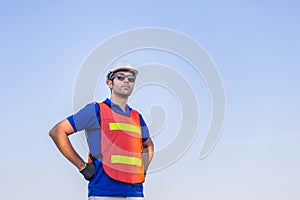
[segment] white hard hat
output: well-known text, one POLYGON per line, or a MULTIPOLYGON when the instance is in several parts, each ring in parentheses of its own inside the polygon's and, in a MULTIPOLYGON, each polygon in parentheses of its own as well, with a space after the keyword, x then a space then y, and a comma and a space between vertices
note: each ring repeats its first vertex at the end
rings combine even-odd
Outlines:
POLYGON ((119 71, 128 71, 134 73, 132 74, 136 76, 138 75, 138 71, 128 63, 124 62, 118 62, 114 64, 108 73, 106 78, 106 82, 111 79, 114 74, 119 71))

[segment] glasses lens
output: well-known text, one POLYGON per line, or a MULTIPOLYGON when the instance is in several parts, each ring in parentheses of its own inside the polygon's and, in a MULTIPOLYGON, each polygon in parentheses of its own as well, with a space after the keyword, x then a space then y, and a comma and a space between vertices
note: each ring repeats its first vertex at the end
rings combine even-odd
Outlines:
POLYGON ((135 82, 135 76, 129 75, 131 76, 127 76, 129 82, 135 82))
POLYGON ((118 80, 122 81, 125 80, 126 76, 129 82, 135 82, 136 77, 132 75, 125 76, 127 75, 124 74, 118 74, 116 75, 118 79, 118 80))
POLYGON ((117 76, 118 80, 122 81, 125 80, 126 76, 123 74, 117 74, 117 76))

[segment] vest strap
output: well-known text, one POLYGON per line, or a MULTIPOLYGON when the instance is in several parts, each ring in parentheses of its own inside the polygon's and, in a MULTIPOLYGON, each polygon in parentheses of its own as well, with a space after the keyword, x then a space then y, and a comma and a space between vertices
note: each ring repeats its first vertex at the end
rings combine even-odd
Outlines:
POLYGON ((101 153, 99 153, 94 155, 90 154, 89 156, 91 160, 97 160, 103 157, 101 153))

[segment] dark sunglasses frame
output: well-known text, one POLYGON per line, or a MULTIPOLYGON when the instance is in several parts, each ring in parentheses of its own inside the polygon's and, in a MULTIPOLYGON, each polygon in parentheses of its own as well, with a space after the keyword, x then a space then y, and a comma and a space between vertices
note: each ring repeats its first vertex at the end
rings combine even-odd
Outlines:
POLYGON ((127 78, 129 82, 135 82, 136 76, 132 75, 127 75, 119 73, 115 74, 114 74, 111 79, 112 80, 116 77, 119 79, 117 80, 124 81, 125 79, 126 78, 127 78))

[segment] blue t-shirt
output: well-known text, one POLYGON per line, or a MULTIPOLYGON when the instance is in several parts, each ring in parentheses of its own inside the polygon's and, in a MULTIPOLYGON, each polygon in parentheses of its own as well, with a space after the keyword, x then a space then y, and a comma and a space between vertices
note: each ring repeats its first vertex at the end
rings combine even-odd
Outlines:
MULTIPOLYGON (((88 187, 88 196, 120 196, 139 197, 143 197, 143 184, 130 184, 117 181, 111 178, 104 172, 100 157, 100 159, 93 161, 96 166, 96 171, 93 179, 89 182, 88 187)), ((97 155, 100 151, 100 136, 101 138, 100 129, 100 116, 99 107, 98 103, 90 103, 83 108, 75 114, 67 118, 73 128, 75 132, 85 130, 90 152, 93 155, 97 155)), ((103 102, 111 107, 111 109, 120 114, 124 115, 129 116, 131 109, 127 104, 125 112, 121 109, 119 105, 112 103, 108 98, 103 102)), ((140 121, 142 132, 143 142, 149 138, 149 131, 147 126, 144 120, 140 114, 140 121)))

